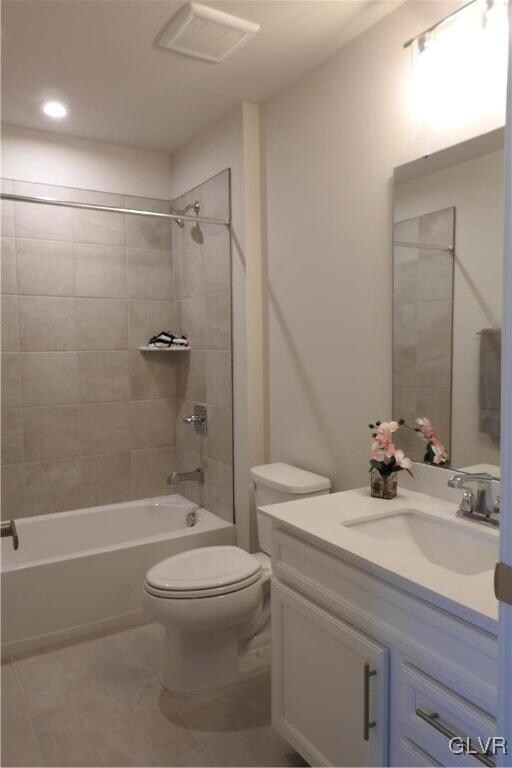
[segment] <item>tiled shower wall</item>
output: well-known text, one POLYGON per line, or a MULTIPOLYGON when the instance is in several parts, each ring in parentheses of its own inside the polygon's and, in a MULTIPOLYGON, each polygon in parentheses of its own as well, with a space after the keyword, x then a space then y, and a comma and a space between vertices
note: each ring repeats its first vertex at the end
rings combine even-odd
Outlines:
MULTIPOLYGON (((229 233, 225 227, 186 227, 183 231, 168 222, 134 216, 2 201, 2 516, 6 518, 40 514, 180 492, 197 499, 232 521, 231 312, 229 233), (181 353, 141 353, 138 348, 161 329, 176 329, 190 336, 192 351, 181 353), (210 420, 207 441, 193 443, 180 419, 190 406, 186 398, 208 404, 210 420), (187 468, 198 460, 207 470, 205 487, 189 484, 170 489, 165 480, 170 470, 187 468), (174 269, 170 233, 176 238, 174 269)), ((3 180, 3 191, 124 207, 168 212, 169 202, 3 180)), ((194 190, 192 198, 200 197, 204 215, 227 216, 229 209, 229 171, 194 190)))
MULTIPOLYGON (((191 352, 181 357, 178 379, 177 453, 180 470, 186 471, 202 466, 206 471, 206 482, 202 487, 195 483, 183 483, 181 492, 227 520, 233 520, 233 431, 232 396, 231 285, 231 264, 229 231, 225 226, 215 225, 201 226, 186 224, 183 229, 173 228, 173 252, 176 320, 182 332, 189 336, 191 352), (183 423, 182 416, 193 413, 194 404, 206 405, 208 417, 207 435, 199 434, 192 426, 183 423)), ((197 200, 201 201, 201 215, 220 219, 229 216, 230 204, 229 171, 224 171, 172 203, 180 210, 197 200)))
MULTIPOLYGON (((450 449, 451 427, 453 280, 454 256, 450 251, 420 248, 424 244, 453 247, 455 236, 455 208, 450 208, 396 223, 394 227, 393 355, 393 418, 405 418, 407 424, 413 424, 416 417, 427 417, 433 422, 446 446, 450 449), (397 241, 417 245, 408 247, 397 245, 397 241)), ((413 460, 423 460, 425 445, 413 431, 400 430, 399 444, 413 460)))
MULTIPOLYGON (((173 325, 173 284, 170 223, 142 217, 2 201, 2 514, 4 518, 47 513, 168 493, 165 476, 176 464, 177 362, 159 355, 145 355, 138 350, 150 335, 173 325)), ((3 190, 118 206, 169 210, 165 202, 6 181, 3 190)))

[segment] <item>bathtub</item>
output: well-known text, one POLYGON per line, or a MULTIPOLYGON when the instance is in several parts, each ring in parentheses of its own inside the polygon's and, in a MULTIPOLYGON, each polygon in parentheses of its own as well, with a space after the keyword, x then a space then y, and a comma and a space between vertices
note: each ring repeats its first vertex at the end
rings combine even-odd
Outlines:
POLYGON ((10 537, 1 541, 2 627, 2 657, 6 657, 93 635, 105 631, 134 626, 147 620, 141 609, 141 599, 144 577, 148 569, 160 560, 185 550, 205 546, 235 543, 235 527, 178 494, 156 498, 20 519, 16 521, 19 538, 19 549, 14 551, 10 537))

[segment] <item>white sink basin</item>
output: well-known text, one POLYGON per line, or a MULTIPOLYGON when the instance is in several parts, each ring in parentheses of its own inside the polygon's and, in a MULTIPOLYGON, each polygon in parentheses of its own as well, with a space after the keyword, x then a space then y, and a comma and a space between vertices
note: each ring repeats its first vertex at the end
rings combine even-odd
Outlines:
POLYGON ((476 524, 441 519, 413 509, 403 509, 381 517, 344 524, 348 527, 385 544, 387 549, 390 545, 396 545, 397 552, 407 553, 456 573, 468 575, 475 575, 492 569, 498 560, 499 549, 498 538, 488 531, 479 529, 476 524))

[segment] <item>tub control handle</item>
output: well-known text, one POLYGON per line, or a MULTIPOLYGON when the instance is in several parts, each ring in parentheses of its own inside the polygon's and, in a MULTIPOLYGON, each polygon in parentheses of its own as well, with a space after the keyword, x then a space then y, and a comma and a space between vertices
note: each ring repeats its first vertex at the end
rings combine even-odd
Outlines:
POLYGON ((0 537, 6 537, 11 536, 14 550, 18 550, 19 546, 19 539, 14 519, 9 521, 5 521, 0 524, 0 537))

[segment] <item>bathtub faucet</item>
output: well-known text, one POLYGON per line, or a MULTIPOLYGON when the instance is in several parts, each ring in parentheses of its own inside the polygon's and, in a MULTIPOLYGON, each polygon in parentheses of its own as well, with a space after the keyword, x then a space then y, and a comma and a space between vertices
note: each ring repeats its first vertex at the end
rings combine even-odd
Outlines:
POLYGON ((14 550, 17 550, 19 547, 19 540, 16 527, 14 520, 6 521, 0 524, 0 536, 3 537, 11 536, 14 550))
POLYGON ((200 484, 204 484, 205 480, 205 473, 203 468, 197 468, 191 471, 181 473, 174 470, 167 478, 167 484, 172 485, 176 485, 184 481, 196 481, 200 483, 200 484))

